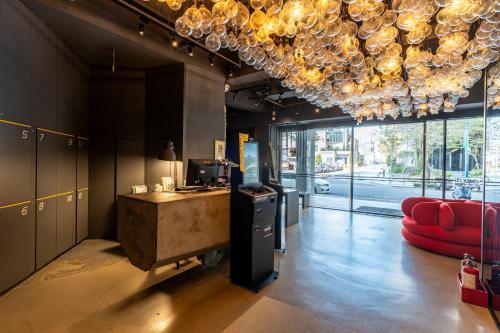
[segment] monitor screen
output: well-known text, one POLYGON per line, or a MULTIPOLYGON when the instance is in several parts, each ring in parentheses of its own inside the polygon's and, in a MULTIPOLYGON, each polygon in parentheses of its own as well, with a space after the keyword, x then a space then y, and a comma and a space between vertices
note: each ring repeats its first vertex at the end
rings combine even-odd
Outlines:
POLYGON ((189 159, 188 163, 188 167, 186 181, 186 186, 213 186, 217 185, 217 180, 219 173, 219 167, 217 161, 213 160, 195 159, 189 159))
POLYGON ((259 157, 258 142, 244 142, 244 162, 243 181, 243 185, 257 184, 260 182, 259 177, 259 157))

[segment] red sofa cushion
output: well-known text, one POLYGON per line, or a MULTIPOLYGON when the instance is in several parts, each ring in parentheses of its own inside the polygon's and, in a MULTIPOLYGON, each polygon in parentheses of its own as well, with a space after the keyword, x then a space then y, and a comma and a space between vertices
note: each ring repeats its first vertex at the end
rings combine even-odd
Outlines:
POLYGON ((445 230, 438 225, 426 225, 418 224, 415 220, 410 217, 404 217, 402 223, 408 230, 416 234, 426 237, 442 241, 458 244, 462 244, 470 246, 481 246, 481 229, 479 228, 464 226, 455 226, 452 231, 445 230))
POLYGON ((401 205, 402 212, 407 216, 412 216, 412 211, 415 205, 422 202, 432 202, 441 201, 438 199, 423 197, 412 197, 404 200, 401 205))
POLYGON ((449 206, 453 211, 454 217, 454 226, 463 226, 470 227, 481 228, 482 212, 482 205, 477 203, 455 202, 448 202, 444 204, 449 206))
POLYGON ((411 216, 418 224, 427 225, 434 225, 438 224, 440 201, 434 201, 430 202, 422 202, 418 203, 413 207, 411 216))
POLYGON ((439 207, 439 226, 445 230, 451 231, 454 227, 454 214, 452 209, 449 205, 448 203, 441 203, 439 207))

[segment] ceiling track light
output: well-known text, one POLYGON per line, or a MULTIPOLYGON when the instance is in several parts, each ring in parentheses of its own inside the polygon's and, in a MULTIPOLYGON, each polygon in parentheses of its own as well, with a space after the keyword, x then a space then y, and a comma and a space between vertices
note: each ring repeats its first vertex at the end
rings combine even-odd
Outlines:
POLYGON ((195 56, 194 55, 193 48, 190 43, 189 45, 188 43, 187 47, 188 55, 191 57, 195 56))
POLYGON ((138 33, 142 38, 145 34, 145 26, 147 22, 147 17, 146 19, 143 15, 139 16, 138 31, 138 33))
POLYGON ((229 68, 228 73, 228 78, 232 78, 234 74, 232 68, 229 68))
POLYGON ((208 57, 208 58, 210 66, 213 67, 214 65, 213 57, 210 53, 208 57))

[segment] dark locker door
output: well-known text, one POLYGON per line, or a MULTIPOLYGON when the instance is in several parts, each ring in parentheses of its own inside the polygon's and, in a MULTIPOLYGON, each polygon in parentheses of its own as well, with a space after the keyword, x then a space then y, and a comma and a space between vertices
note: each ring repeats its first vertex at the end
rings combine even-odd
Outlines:
POLYGON ((63 193, 76 190, 76 146, 75 137, 71 136, 61 135, 57 135, 57 193, 63 193))
POLYGON ((21 126, 0 121, 0 206, 3 206, 34 199, 34 175, 33 170, 34 164, 32 164, 34 157, 34 130, 29 127, 21 126))
POLYGON ((57 253, 58 255, 70 248, 76 244, 76 205, 75 192, 69 192, 71 193, 64 194, 57 197, 57 253))
POLYGON ((52 197, 40 200, 37 200, 36 207, 36 265, 37 269, 41 268, 57 256, 57 230, 56 226, 57 214, 57 196, 52 196, 52 197))
POLYGON ((89 177, 88 154, 88 140, 81 137, 77 139, 77 215, 77 242, 80 242, 88 236, 88 182, 89 177))
POLYGON ((88 189, 77 190, 77 242, 80 242, 88 236, 88 189))
POLYGON ((0 265, 1 269, 0 278, 0 293, 11 287, 34 271, 35 261, 35 217, 34 206, 32 201, 8 207, 0 208, 0 265))
POLYGON ((1 0, 0 5, 0 86, 0 105, 2 105, 0 112, 0 119, 4 119, 23 123, 27 124, 30 123, 30 12, 21 1, 11 0, 1 0))
POLYGON ((59 254, 76 244, 76 154, 76 142, 73 136, 58 135, 57 142, 57 191, 59 195, 57 202, 57 253, 59 254))
POLYGON ((36 179, 37 195, 37 199, 57 194, 57 159, 58 135, 38 129, 37 132, 37 175, 36 179))

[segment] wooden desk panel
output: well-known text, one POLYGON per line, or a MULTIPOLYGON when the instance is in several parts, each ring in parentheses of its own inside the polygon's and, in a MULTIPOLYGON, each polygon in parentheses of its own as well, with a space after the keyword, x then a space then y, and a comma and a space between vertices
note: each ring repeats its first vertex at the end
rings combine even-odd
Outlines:
POLYGON ((157 266, 170 263, 219 248, 229 244, 229 224, 230 192, 225 190, 220 191, 182 194, 176 193, 150 193, 123 195, 118 197, 118 240, 132 263, 137 267, 145 271, 157 266))

